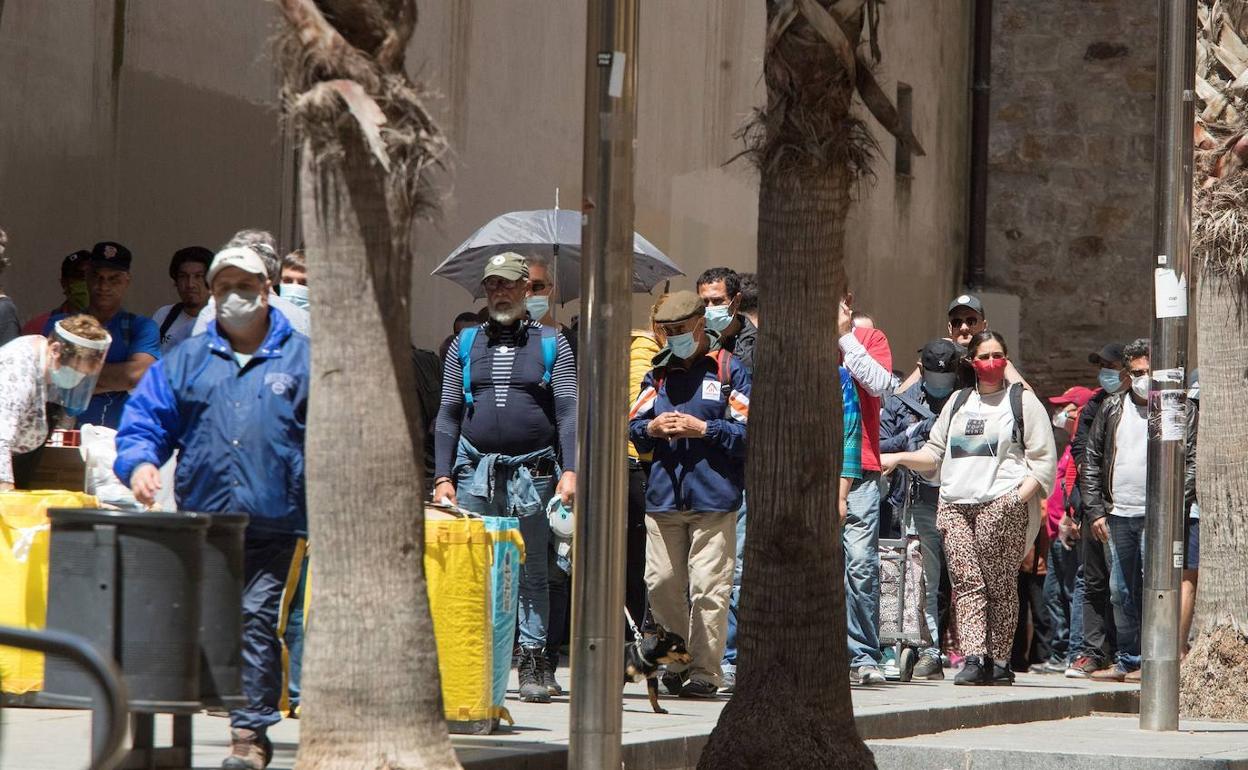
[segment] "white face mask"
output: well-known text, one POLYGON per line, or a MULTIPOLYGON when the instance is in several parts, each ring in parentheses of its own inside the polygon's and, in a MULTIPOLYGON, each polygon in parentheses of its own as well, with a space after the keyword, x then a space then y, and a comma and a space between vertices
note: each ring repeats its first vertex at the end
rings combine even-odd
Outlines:
POLYGON ((260 292, 229 291, 224 299, 218 302, 217 313, 219 323, 232 330, 244 329, 253 323, 257 317, 265 313, 266 311, 260 292))
POLYGON ((1068 425, 1070 413, 1064 410, 1058 412, 1053 416, 1052 421, 1053 426, 1059 429, 1066 429, 1068 425))
POLYGON ((1147 400, 1151 382, 1151 377, 1147 375, 1132 378, 1132 383, 1131 387, 1134 394, 1141 400, 1147 400))

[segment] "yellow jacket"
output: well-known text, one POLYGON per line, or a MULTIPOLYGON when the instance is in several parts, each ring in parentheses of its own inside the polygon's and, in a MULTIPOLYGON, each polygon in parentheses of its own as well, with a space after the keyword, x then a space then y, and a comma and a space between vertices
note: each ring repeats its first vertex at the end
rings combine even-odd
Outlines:
MULTIPOLYGON (((642 380, 652 367, 652 361, 661 349, 652 332, 634 329, 631 333, 629 359, 629 406, 639 398, 642 380)), ((632 460, 650 461, 650 454, 640 455, 630 440, 627 449, 632 460)))

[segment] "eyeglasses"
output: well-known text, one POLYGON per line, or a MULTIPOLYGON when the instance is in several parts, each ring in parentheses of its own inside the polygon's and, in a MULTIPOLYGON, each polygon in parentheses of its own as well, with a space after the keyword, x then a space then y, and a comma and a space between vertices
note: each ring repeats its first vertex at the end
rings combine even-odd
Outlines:
POLYGON ((978 316, 967 316, 965 317, 949 317, 949 323, 950 327, 955 329, 963 327, 973 327, 977 325, 981 322, 981 318, 978 316))
POLYGON ((990 353, 984 353, 976 355, 975 359, 980 361, 999 360, 1006 359, 1006 354, 999 352, 992 352, 990 353))
POLYGON ((540 293, 545 291, 553 285, 539 281, 533 281, 530 285, 531 290, 535 293, 540 293))
POLYGON ((517 280, 504 279, 496 276, 491 276, 482 281, 482 286, 486 292, 494 292, 502 290, 512 290, 517 286, 518 282, 517 280))

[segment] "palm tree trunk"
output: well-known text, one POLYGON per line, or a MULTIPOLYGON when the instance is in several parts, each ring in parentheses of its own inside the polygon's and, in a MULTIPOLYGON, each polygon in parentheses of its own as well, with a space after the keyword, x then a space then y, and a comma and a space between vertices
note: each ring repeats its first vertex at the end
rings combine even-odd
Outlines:
POLYGON ((1243 445, 1248 432, 1248 388, 1244 377, 1248 369, 1248 307, 1240 280, 1207 272, 1198 285, 1198 332, 1200 343, 1201 414, 1197 458, 1197 488, 1201 511, 1201 555, 1195 625, 1197 632, 1190 654, 1183 663, 1181 705, 1184 717, 1248 721, 1248 685, 1243 675, 1248 668, 1248 572, 1243 568, 1248 548, 1248 454, 1243 445))
POLYGON ((741 593, 737 687, 703 752, 698 768, 732 769, 874 767, 873 757, 855 730, 849 686, 843 556, 837 514, 842 446, 841 401, 836 347, 838 303, 844 291, 844 227, 849 204, 850 174, 843 166, 822 177, 763 173, 759 209, 760 296, 766 304, 751 399, 748 530, 741 593))

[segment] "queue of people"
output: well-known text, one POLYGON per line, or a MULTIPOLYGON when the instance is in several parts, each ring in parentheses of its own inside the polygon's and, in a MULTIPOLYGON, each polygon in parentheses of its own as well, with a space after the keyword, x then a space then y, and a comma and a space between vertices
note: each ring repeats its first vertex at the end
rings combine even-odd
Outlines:
MULTIPOLYGON (((1139 677, 1149 354, 1147 340, 1107 346, 1088 359, 1098 368, 1098 390, 1075 386, 1054 399, 1052 416, 1010 359, 1007 340, 989 327, 982 301, 966 293, 950 301, 945 333, 922 346, 913 371, 901 382, 887 337, 846 291, 839 305, 837 344, 844 434, 838 517, 841 526, 850 679, 860 685, 884 685, 891 660, 880 634, 880 539, 901 524, 922 553, 922 642, 913 677, 936 680, 960 661, 957 685, 1003 685, 1026 670, 1125 682, 1139 677)), ((21 486, 51 426, 67 418, 117 428, 116 474, 142 504, 151 504, 162 485, 159 469, 176 454, 175 497, 183 509, 248 512, 243 663, 247 706, 231 711, 232 749, 224 768, 264 768, 272 754, 266 728, 297 709, 297 655, 293 656, 290 711, 284 711, 280 617, 298 589, 286 583, 292 561, 304 557, 307 533, 303 459, 310 327, 306 263, 300 250, 280 258, 270 233, 244 229, 217 251, 192 245, 174 252, 167 270, 178 298, 147 318, 124 309, 135 257, 123 244, 106 240, 62 259, 62 303, 30 319, 0 351, 0 491, 21 486)), ((692 661, 666 670, 662 683, 675 696, 704 699, 731 693, 735 687, 737 608, 749 515, 745 482, 749 404, 760 318, 755 276, 716 266, 697 277, 694 290, 663 294, 630 342, 629 499, 626 596, 621 597, 632 627, 661 627, 684 638, 692 661)), ((509 252, 490 257, 480 276, 486 307, 459 315, 441 352, 436 415, 431 422, 432 502, 482 514, 518 516, 527 554, 520 576, 516 654, 520 700, 543 704, 564 693, 555 676, 567 634, 571 562, 547 515, 575 503, 577 442, 577 333, 554 318, 559 289, 550 262, 509 252)), ((1199 508, 1194 491, 1197 384, 1189 401, 1190 584, 1197 583, 1199 508)), ((0 295, 0 332, 17 325, 14 301, 0 295)))

